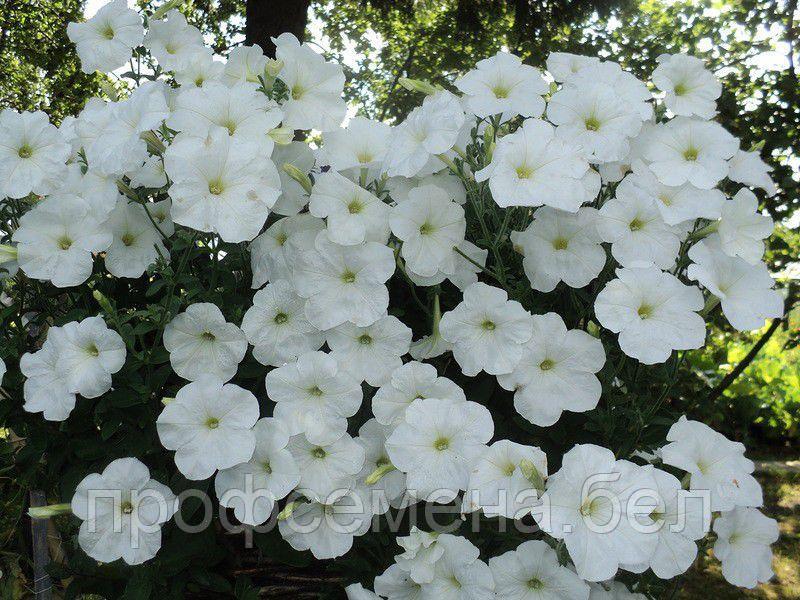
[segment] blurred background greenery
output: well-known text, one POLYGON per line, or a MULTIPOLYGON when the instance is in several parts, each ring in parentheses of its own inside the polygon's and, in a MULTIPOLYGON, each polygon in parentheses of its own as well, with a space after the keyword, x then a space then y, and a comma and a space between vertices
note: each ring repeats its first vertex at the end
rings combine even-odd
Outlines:
MULTIPOLYGON (((797 0, 583 0, 187 0, 179 7, 221 56, 240 43, 259 43, 269 54, 273 49, 268 37, 289 29, 345 65, 351 113, 392 121, 400 119, 420 100, 397 84, 400 76, 447 84, 479 60, 505 48, 540 68, 551 50, 598 55, 614 60, 646 80, 661 53, 687 52, 704 58, 724 83, 718 120, 741 139, 744 149, 763 142, 762 155, 771 164, 779 192, 774 197, 759 196, 763 207, 778 224, 766 257, 787 298, 787 317, 748 334, 733 332, 721 318, 713 323, 708 346, 687 355, 689 365, 670 391, 669 402, 676 411, 684 411, 751 447, 750 454, 771 462, 761 470, 771 512, 782 520, 783 538, 778 549, 778 581, 748 594, 760 598, 800 598, 800 478, 791 467, 800 455, 800 310, 796 308, 800 242, 800 87, 796 70, 800 16, 797 0)), ((0 5, 0 108, 47 111, 56 123, 79 111, 88 97, 101 93, 114 76, 82 74, 74 48, 66 37, 66 23, 91 15, 106 0, 1 0, 0 5)), ((9 478, 12 466, 0 470, 0 600, 23 596, 27 587, 25 556, 18 551, 26 543, 20 530, 25 488, 9 478)), ((693 574, 686 589, 696 597, 742 597, 740 592, 708 590, 702 575, 693 574)), ((9 455, 18 450, 6 436, 0 452, 9 455)), ((138 0, 138 7, 150 11, 159 1, 138 0)), ((706 576, 714 577, 713 568, 700 565, 706 576)))

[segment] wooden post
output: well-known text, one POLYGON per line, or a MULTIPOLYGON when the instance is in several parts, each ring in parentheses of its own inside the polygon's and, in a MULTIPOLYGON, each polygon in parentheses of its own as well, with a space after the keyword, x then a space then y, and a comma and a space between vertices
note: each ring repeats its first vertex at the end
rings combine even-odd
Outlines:
MULTIPOLYGON (((31 519, 32 550, 34 566, 34 591, 36 600, 52 600, 52 582, 46 568, 50 561, 48 546, 48 519, 31 519)), ((30 490, 30 507, 39 507, 47 505, 45 493, 40 490, 30 490)))

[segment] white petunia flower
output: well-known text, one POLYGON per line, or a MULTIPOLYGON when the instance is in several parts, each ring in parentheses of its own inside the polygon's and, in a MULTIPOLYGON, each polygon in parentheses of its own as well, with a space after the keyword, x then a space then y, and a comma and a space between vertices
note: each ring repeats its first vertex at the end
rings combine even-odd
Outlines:
POLYGON ((589 89, 598 83, 614 90, 616 95, 624 102, 627 110, 638 115, 640 121, 649 121, 653 119, 652 95, 646 84, 631 73, 622 69, 619 63, 611 61, 602 61, 580 69, 566 80, 564 87, 572 87, 582 89, 589 89))
POLYGON ((397 205, 408 199, 409 192, 415 188, 427 185, 434 185, 446 191, 451 199, 463 206, 466 202, 466 190, 460 178, 448 170, 444 170, 422 177, 415 177, 409 178, 400 176, 388 178, 385 182, 385 188, 397 205))
POLYGON ((715 188, 704 190, 687 183, 677 186, 669 186, 662 184, 649 168, 638 159, 633 165, 633 172, 624 178, 617 188, 617 193, 629 196, 635 193, 632 188, 638 188, 643 193, 652 198, 664 221, 668 225, 676 225, 699 218, 712 219, 718 219, 725 199, 724 193, 715 188))
POLYGON ((282 106, 284 113, 283 126, 292 129, 316 129, 322 131, 337 129, 346 115, 346 105, 342 95, 345 79, 342 67, 338 63, 327 62, 307 44, 302 44, 289 32, 272 39, 276 46, 276 58, 284 64, 277 77, 287 86, 289 96, 282 106))
POLYGON ((367 190, 334 171, 330 171, 317 176, 309 201, 309 212, 316 217, 327 218, 328 236, 332 242, 342 245, 356 245, 365 242, 376 242, 385 244, 389 236, 389 206, 367 190))
POLYGON ((178 391, 176 397, 166 405, 156 422, 159 439, 166 450, 175 450, 175 463, 181 473, 189 480, 202 480, 211 477, 215 471, 227 469, 249 461, 253 455, 256 443, 253 427, 259 418, 259 402, 252 393, 234 384, 224 384, 212 376, 206 376, 187 384, 178 391))
POLYGON ((693 262, 687 269, 687 274, 690 279, 697 281, 712 294, 720 300, 723 313, 733 327, 740 331, 754 330, 763 327, 765 319, 782 317, 784 310, 784 298, 774 287, 775 282, 764 263, 751 264, 738 257, 731 257, 709 244, 699 242, 690 248, 688 255, 693 262))
POLYGON ((618 161, 626 157, 630 149, 629 140, 639 133, 643 120, 637 110, 615 89, 601 82, 592 81, 585 85, 566 85, 552 96, 547 108, 547 117, 556 126, 556 136, 573 145, 581 147, 584 154, 591 163, 600 163, 618 161))
POLYGON ((650 141, 643 155, 650 163, 650 168, 664 185, 679 186, 687 182, 701 189, 711 189, 728 174, 728 160, 737 152, 739 143, 737 139, 716 122, 678 117, 665 124, 658 125, 651 133, 650 141))
POLYGON ((506 440, 498 440, 491 445, 475 464, 470 474, 469 483, 463 499, 462 512, 467 513, 480 510, 488 517, 503 517, 513 519, 520 519, 529 514, 538 501, 539 493, 544 490, 537 490, 528 475, 540 477, 542 482, 547 475, 547 457, 538 447, 526 446, 506 440), (528 473, 531 464, 536 469, 536 473, 528 473), (522 460, 531 463, 521 466, 522 460))
POLYGON ((112 384, 112 375, 120 370, 125 363, 126 353, 125 343, 117 332, 108 328, 102 317, 89 317, 79 322, 75 321, 68 323, 62 327, 52 329, 48 334, 48 340, 53 345, 56 356, 56 370, 64 379, 67 391, 77 393, 87 398, 96 398, 108 391, 112 384))
POLYGON ((761 159, 757 151, 746 151, 739 149, 729 161, 729 170, 728 177, 733 181, 747 185, 763 189, 770 197, 777 193, 777 188, 770 175, 772 168, 761 159))
POLYGON ((495 581, 495 590, 498 598, 505 600, 588 600, 590 587, 568 567, 560 565, 557 553, 543 540, 531 540, 523 543, 514 550, 490 559, 489 566, 495 581))
MULTIPOLYGON (((365 459, 363 469, 356 477, 358 482, 362 482, 377 469, 384 468, 391 464, 386 447, 387 438, 392 429, 382 425, 376 419, 370 419, 359 429, 358 436, 355 441, 365 449, 365 459)), ((372 499, 372 509, 377 514, 385 514, 391 506, 402 506, 403 500, 406 490, 406 475, 400 471, 395 469, 383 475, 377 483, 368 486, 372 499)))
MULTIPOLYGON (((397 566, 409 575, 412 581, 418 584, 428 584, 434 579, 434 568, 436 564, 443 555, 449 538, 454 536, 447 534, 441 535, 437 532, 425 532, 412 525, 409 536, 397 537, 396 541, 405 551, 395 557, 397 566), (439 544, 439 540, 445 540, 445 544, 439 544)), ((466 549, 464 556, 465 560, 470 562, 478 558, 479 554, 474 547, 466 549)))
POLYGON ((649 267, 654 265, 662 269, 669 269, 674 265, 679 253, 682 240, 679 229, 664 222, 653 198, 638 187, 621 185, 617 187, 615 196, 605 202, 599 211, 597 221, 597 230, 602 240, 611 244, 612 255, 622 267, 649 267))
POLYGON ((196 27, 189 25, 185 17, 176 8, 167 12, 164 19, 148 21, 148 31, 144 38, 144 44, 155 58, 161 68, 167 71, 180 71, 190 64, 193 58, 197 55, 205 52, 202 34, 196 27))
POLYGON ((506 389, 515 391, 514 404, 516 411, 530 422, 542 427, 553 425, 560 418, 563 411, 584 412, 596 408, 603 388, 595 374, 602 369, 605 362, 605 353, 601 341, 578 329, 568 330, 561 317, 556 313, 532 316, 533 334, 527 343, 523 358, 511 374, 498 376, 498 383, 506 389))
POLYGON ((89 204, 91 211, 97 220, 101 222, 105 220, 123 196, 119 191, 115 177, 99 173, 93 169, 89 169, 84 173, 79 163, 71 163, 68 167, 60 186, 59 195, 74 195, 79 197, 89 204))
POLYGON ((408 572, 404 570, 397 564, 392 564, 384 573, 376 577, 374 581, 374 588, 379 595, 390 600, 422 600, 422 586, 411 578, 408 572))
POLYGON ((465 375, 474 376, 483 370, 492 375, 510 373, 520 361, 525 351, 525 345, 531 337, 532 327, 531 315, 516 301, 509 301, 507 293, 503 290, 478 282, 468 287, 464 292, 463 301, 451 311, 442 316, 440 327, 442 337, 453 345, 453 354, 465 375))
POLYGON ((722 563, 722 574, 729 583, 743 588, 754 588, 760 583, 767 582, 773 577, 771 544, 775 543, 779 537, 778 523, 773 519, 767 517, 755 508, 736 508, 732 511, 723 513, 714 523, 714 531, 718 536, 713 548, 714 554, 722 563))
POLYGON ((617 279, 610 281, 598 295, 595 301, 595 313, 601 325, 619 335, 619 344, 624 353, 646 364, 654 364, 666 361, 674 350, 696 349, 703 345, 706 331, 704 319, 696 313, 704 307, 702 294, 698 288, 685 285, 672 275, 652 267, 648 268, 623 268, 616 271, 617 279))
POLYGON ((703 498, 687 496, 676 476, 655 468, 652 473, 656 483, 659 505, 650 516, 658 525, 658 530, 650 534, 658 538, 658 542, 655 551, 648 561, 637 565, 624 565, 624 569, 637 573, 644 572, 649 568, 661 579, 671 579, 687 571, 693 563, 697 555, 697 546, 696 541, 704 537, 710 528, 711 510, 703 498))
POLYGON ((205 141, 179 136, 165 152, 165 170, 173 182, 169 192, 173 201, 172 214, 174 222, 199 230, 218 233, 224 241, 233 242, 252 240, 260 231, 280 191, 280 180, 277 170, 270 159, 258 155, 254 146, 233 139, 224 128, 213 128, 205 141))
POLYGON ((691 116, 697 116, 703 119, 710 119, 716 114, 716 101, 722 90, 721 84, 714 74, 707 70, 703 61, 693 56, 683 54, 665 55, 657 57, 658 65, 652 75, 653 82, 665 95, 665 105, 674 115, 691 116))
POLYGON ((369 531, 373 517, 368 499, 362 490, 357 488, 347 491, 343 491, 327 500, 326 504, 317 502, 303 503, 296 507, 289 518, 278 523, 281 536, 296 550, 310 550, 316 559, 322 560, 335 558, 346 554, 352 547, 354 537, 363 535, 369 531))
POLYGON ((401 253, 409 270, 422 277, 432 277, 439 271, 446 273, 454 271, 456 253, 452 250, 463 242, 466 229, 464 209, 452 200, 446 191, 433 185, 425 185, 411 190, 406 200, 392 209, 389 222, 393 234, 403 242, 401 253))
POLYGON ((619 581, 611 581, 600 583, 590 583, 590 591, 589 600, 647 600, 647 596, 643 594, 631 592, 625 584, 619 581))
POLYGON ((273 151, 272 160, 278 168, 281 182, 281 193, 272 209, 276 214, 290 216, 297 215, 308 204, 309 196, 298 181, 292 178, 284 169, 284 165, 289 164, 297 168, 302 172, 308 174, 314 166, 315 162, 314 153, 306 142, 294 141, 285 145, 276 145, 273 151))
POLYGON ((475 174, 477 182, 488 180, 494 201, 501 207, 516 206, 535 206, 546 205, 573 212, 590 199, 586 190, 580 182, 589 169, 588 163, 581 153, 581 149, 554 135, 554 126, 539 119, 527 119, 515 133, 501 137, 489 165, 475 174))
POLYGON ((259 44, 236 46, 230 52, 225 63, 223 81, 232 87, 240 83, 254 84, 256 87, 261 85, 260 78, 265 79, 268 60, 259 44))
POLYGON ((367 327, 358 327, 350 323, 344 323, 326 332, 325 338, 333 356, 341 367, 360 381, 365 381, 373 387, 379 387, 389 381, 392 372, 403 364, 402 356, 408 353, 412 339, 412 330, 394 316, 386 315, 367 327))
POLYGON ((438 542, 445 550, 442 556, 435 564, 433 580, 422 588, 422 600, 487 600, 494 597, 495 584, 492 573, 487 564, 477 558, 478 549, 470 542, 464 538, 447 535, 442 535, 438 542))
POLYGON ((516 55, 501 51, 491 57, 479 61, 474 69, 458 79, 454 84, 465 96, 465 109, 478 117, 488 117, 501 114, 501 120, 505 121, 520 115, 527 117, 540 117, 544 111, 545 103, 542 97, 549 89, 540 72, 534 67, 523 64, 521 59, 516 55))
MULTIPOLYGON (((203 49, 206 51, 199 51, 192 53, 183 66, 175 71, 174 76, 176 81, 180 86, 182 90, 186 89, 203 87, 205 83, 219 81, 223 78, 223 73, 226 67, 225 63, 215 60, 213 52, 209 49, 203 49)), ((252 48, 248 46, 240 46, 231 50, 231 55, 238 50, 252 48)))
POLYGON ((279 125, 283 116, 277 105, 268 101, 263 94, 247 84, 240 84, 230 87, 217 82, 208 82, 201 87, 187 88, 180 91, 174 100, 174 108, 166 122, 171 129, 193 136, 205 139, 216 126, 226 129, 233 142, 247 142, 254 146, 248 150, 261 156, 270 155, 274 147, 274 140, 267 134, 279 125))
POLYGON ((162 157, 155 155, 151 155, 137 169, 127 172, 126 175, 130 180, 130 187, 134 189, 143 187, 155 189, 164 187, 169 183, 165 172, 162 157))
POLYGON ((174 234, 175 228, 171 216, 171 200, 169 198, 157 202, 147 203, 145 206, 146 209, 164 235, 170 237, 174 234))
POLYGON ((251 267, 253 274, 252 288, 262 287, 267 282, 281 279, 290 280, 292 276, 292 269, 295 262, 300 253, 313 246, 318 233, 325 228, 325 221, 305 213, 279 219, 269 226, 266 231, 254 239, 250 245, 251 267))
POLYGON ((148 217, 144 206, 136 203, 130 203, 122 199, 111 213, 106 224, 113 236, 113 240, 105 255, 105 264, 108 272, 117 277, 139 278, 161 255, 168 260, 169 254, 163 244, 161 236, 148 217))
POLYGON ((348 600, 381 600, 379 596, 373 592, 364 588, 362 584, 351 584, 344 588, 344 590, 348 600))
POLYGON ((10 109, 0 110, 0 197, 22 198, 31 193, 42 195, 49 193, 61 185, 60 179, 66 170, 65 162, 70 155, 70 146, 56 127, 50 123, 46 114, 40 111, 19 113, 10 109))
POLYGON ((456 497, 459 490, 468 489, 470 470, 485 450, 485 445, 492 436, 494 429, 491 415, 485 407, 476 403, 431 398, 415 400, 404 413, 404 422, 398 425, 387 441, 386 446, 392 464, 407 474, 407 485, 410 493, 417 498, 447 504, 456 497))
POLYGON ((740 257, 750 264, 756 264, 760 262, 764 252, 764 239, 769 237, 773 232, 774 224, 771 218, 758 212, 758 201, 755 195, 746 188, 741 188, 731 200, 723 203, 721 210, 721 218, 718 225, 717 231, 721 248, 727 255, 740 257))
POLYGON ((271 400, 275 402, 274 416, 283 422, 292 436, 303 432, 312 443, 323 443, 337 440, 346 430, 348 417, 355 415, 361 405, 363 398, 360 382, 342 368, 331 355, 321 352, 309 352, 299 356, 297 360, 270 371, 266 377, 266 390, 271 400))
POLYGON ((137 565, 152 559, 161 547, 161 526, 173 516, 178 508, 178 500, 168 487, 152 479, 148 468, 137 459, 132 457, 113 460, 102 472, 89 474, 78 484, 71 501, 71 511, 82 521, 78 535, 78 543, 87 555, 100 562, 109 563, 121 558, 128 565, 137 565))
POLYGON ((131 57, 131 51, 142 43, 144 32, 141 18, 138 13, 130 9, 126 0, 113 0, 100 8, 91 19, 83 23, 70 22, 67 26, 67 36, 75 44, 83 72, 91 74, 97 71, 110 72, 125 65, 131 57))
POLYGON ((345 432, 336 439, 332 439, 318 444, 310 442, 305 434, 297 435, 290 438, 287 448, 298 465, 300 476, 298 491, 304 496, 314 501, 327 504, 343 491, 354 487, 355 477, 364 467, 366 450, 345 432))
POLYGON ((432 277, 424 277, 408 269, 407 274, 409 278, 416 285, 423 287, 438 285, 447 279, 462 291, 479 280, 477 275, 485 265, 488 254, 488 250, 480 248, 467 240, 462 240, 457 246, 460 253, 452 249, 450 258, 445 259, 446 270, 439 269, 432 277), (466 259, 461 253, 466 255, 470 260, 466 259))
POLYGON ((304 314, 305 300, 297 296, 289 282, 282 280, 276 280, 255 293, 253 300, 253 306, 247 310, 243 318, 241 328, 250 344, 254 346, 253 357, 262 364, 277 367, 295 359, 302 354, 319 349, 325 341, 325 335, 310 324, 304 314))
POLYGON ((180 377, 193 381, 205 376, 211 375, 224 382, 230 380, 234 375, 247 350, 247 341, 245 335, 236 325, 226 322, 221 310, 213 303, 196 303, 187 307, 185 311, 177 315, 164 329, 163 340, 164 347, 169 353, 171 366, 180 377))
POLYGON ((761 487, 752 475, 755 464, 744 456, 745 447, 740 443, 731 441, 701 422, 689 420, 683 415, 670 429, 666 438, 669 443, 660 450, 664 463, 685 470, 691 475, 690 491, 709 491, 712 511, 730 511, 736 506, 761 506, 763 502, 761 487))
POLYGON ((524 254, 523 267, 533 289, 543 292, 551 292, 562 280, 570 287, 581 288, 587 285, 599 275, 606 262, 606 253, 601 244, 601 240, 597 231, 597 210, 590 207, 581 207, 577 213, 571 213, 543 206, 534 213, 534 220, 525 231, 511 233, 511 242, 524 254))
POLYGON ((534 510, 534 517, 545 532, 557 539, 563 539, 580 578, 590 581, 602 581, 613 577, 621 564, 636 564, 649 560, 659 540, 645 532, 653 523, 650 514, 653 510, 652 490, 656 489, 651 466, 640 467, 628 461, 615 459, 613 452, 605 448, 589 444, 575 446, 564 455, 561 469, 549 477, 542 505, 547 508, 541 514, 534 510))
POLYGON ((352 168, 371 169, 380 165, 384 160, 391 130, 390 126, 382 122, 356 116, 349 121, 346 128, 326 132, 323 137, 323 145, 320 152, 320 162, 324 165, 328 165, 335 171, 341 172, 352 168))
POLYGON ((413 109, 404 122, 393 128, 386 154, 383 168, 389 176, 402 176, 409 177, 428 175, 441 169, 437 156, 450 150, 456 142, 461 128, 465 120, 464 113, 457 97, 445 90, 425 97, 422 105, 413 109), (436 165, 430 169, 429 163, 436 165))
POLYGON ((285 497, 296 487, 300 480, 300 471, 292 455, 286 448, 290 437, 280 422, 271 418, 262 418, 252 427, 255 438, 255 449, 249 461, 218 472, 215 478, 215 491, 221 505, 233 509, 236 517, 240 522, 251 525, 259 525, 269 520, 276 502, 285 497))
POLYGON ((93 263, 92 254, 106 249, 113 242, 110 233, 98 219, 85 201, 74 195, 54 195, 45 199, 21 217, 19 227, 11 237, 17 244, 19 268, 31 278, 51 281, 55 287, 69 287, 81 284, 91 276, 93 263))
POLYGON ((57 369, 57 363, 61 353, 51 338, 52 332, 59 328, 51 327, 48 332, 48 339, 38 352, 23 354, 20 358, 20 370, 26 378, 23 389, 24 401, 23 407, 25 411, 33 413, 42 412, 45 420, 52 421, 61 421, 66 420, 76 404, 76 394, 70 390, 67 374, 57 369))
POLYGON ((148 158, 147 145, 140 135, 159 128, 169 113, 166 94, 167 88, 163 82, 147 81, 133 91, 129 97, 122 101, 108 104, 104 109, 104 114, 96 125, 88 124, 78 127, 82 134, 88 129, 94 130, 84 144, 84 150, 89 167, 103 175, 118 177, 139 167, 148 158))
POLYGON ((598 57, 579 55, 562 52, 551 52, 548 57, 546 63, 547 70, 553 77, 556 82, 563 82, 583 68, 597 65, 601 62, 598 57))
POLYGON ((405 411, 415 399, 428 398, 448 399, 457 402, 466 402, 466 397, 462 389, 452 381, 444 377, 439 377, 435 367, 429 364, 413 361, 400 366, 392 372, 390 381, 378 389, 372 400, 372 410, 378 422, 389 427, 402 423, 405 411))
POLYGON ((326 330, 346 322, 362 327, 370 325, 386 314, 389 296, 385 283, 395 271, 395 259, 392 250, 386 246, 373 242, 352 246, 337 245, 328 238, 327 232, 320 232, 315 240, 314 249, 301 253, 295 262, 293 272, 293 283, 299 295, 308 299, 305 310, 309 321, 319 329, 326 330))

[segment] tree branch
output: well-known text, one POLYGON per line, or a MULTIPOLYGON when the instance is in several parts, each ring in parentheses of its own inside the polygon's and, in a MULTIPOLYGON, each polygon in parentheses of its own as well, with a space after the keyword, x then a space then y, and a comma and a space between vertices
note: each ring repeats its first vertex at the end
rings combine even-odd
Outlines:
POLYGON ((754 345, 747 354, 736 366, 731 372, 727 374, 717 386, 709 394, 708 401, 712 402, 721 396, 723 392, 727 389, 750 364, 780 326, 784 321, 785 317, 773 319, 768 329, 754 345))

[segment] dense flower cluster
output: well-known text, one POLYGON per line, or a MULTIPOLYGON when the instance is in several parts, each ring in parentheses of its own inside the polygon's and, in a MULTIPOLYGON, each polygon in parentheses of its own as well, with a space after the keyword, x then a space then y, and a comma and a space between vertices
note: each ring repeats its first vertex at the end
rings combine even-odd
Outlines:
MULTIPOLYGON (((27 209, 1 256, 5 270, 65 288, 83 285, 102 256, 109 277, 138 278, 175 259, 171 239, 178 228, 229 243, 247 243, 255 292, 240 324, 229 322, 218 305, 191 301, 164 324, 162 344, 174 373, 185 382, 157 417, 158 438, 187 480, 213 479, 217 497, 243 523, 259 526, 280 510, 279 532, 293 547, 323 559, 344 555, 377 515, 417 502, 456 503, 464 514, 536 520, 542 532, 500 556, 484 556, 466 537, 418 530, 397 540, 404 551, 368 592, 358 584, 347 588, 350 599, 643 598, 612 578, 621 570, 669 579, 689 569, 712 526, 725 578, 748 588, 771 577, 769 544, 777 538, 775 522, 758 513, 762 494, 742 447, 698 422, 680 418, 649 463, 585 443, 556 458, 553 473, 541 448, 495 437, 494 413, 427 361, 450 353, 466 378, 485 372, 511 393, 518 416, 542 428, 556 424, 564 411, 589 412, 599 404, 609 342, 643 365, 664 363, 677 351, 700 348, 706 337, 705 317, 719 306, 734 329, 753 329, 782 314, 782 299, 761 259, 772 224, 747 186, 730 199, 717 186, 724 180, 775 191, 765 164, 713 119, 722 86, 700 60, 686 55, 662 56, 651 80, 659 93, 612 61, 554 53, 543 72, 504 52, 481 61, 446 90, 406 81, 426 97, 403 121, 392 125, 346 114, 343 70, 288 33, 276 38, 277 59, 267 59, 258 47, 236 48, 224 63, 215 59, 197 30, 175 9, 146 23, 121 0, 114 0, 87 22, 68 27, 87 72, 119 69, 141 43, 159 65, 121 100, 92 99, 78 116, 54 127, 43 113, 0 113, 0 196, 24 200, 27 209), (503 243, 521 253, 528 291, 539 297, 557 289, 588 288, 595 317, 571 329, 557 312, 535 313, 488 258, 503 243), (395 279, 432 299, 430 333, 416 341, 389 294, 395 279), (231 382, 251 346, 254 359, 268 368, 265 399, 231 382), (481 248, 469 235, 489 210, 508 214, 493 246, 481 248), (373 416, 354 434, 348 424, 367 400, 373 416), (293 130, 316 130, 315 144, 293 141, 293 130), (461 299, 441 307, 439 289, 455 289, 461 299)), ((72 503, 82 549, 97 560, 136 563, 152 558, 161 546, 159 528, 178 508, 174 496, 134 457, 118 460, 80 482, 72 503), (122 490, 96 510, 88 511, 91 490, 122 490), (135 549, 111 526, 122 518, 124 532, 143 529, 135 549), (142 498, 143 489, 161 493, 162 505, 142 498)), ((49 328, 39 351, 21 357, 26 410, 56 421, 68 419, 78 397, 95 398, 109 391, 126 360, 126 343, 100 316, 49 328)))

